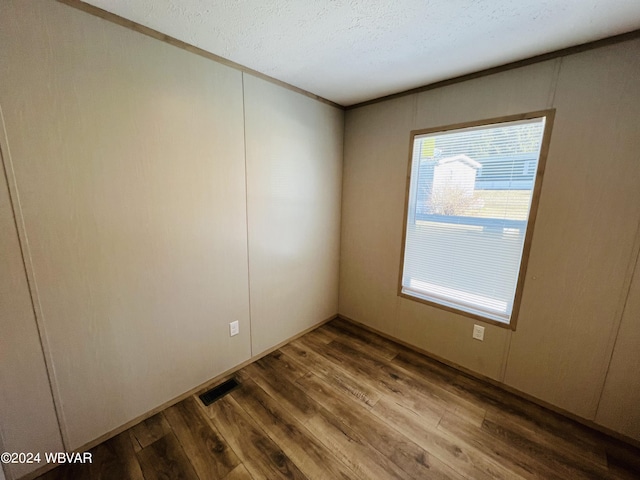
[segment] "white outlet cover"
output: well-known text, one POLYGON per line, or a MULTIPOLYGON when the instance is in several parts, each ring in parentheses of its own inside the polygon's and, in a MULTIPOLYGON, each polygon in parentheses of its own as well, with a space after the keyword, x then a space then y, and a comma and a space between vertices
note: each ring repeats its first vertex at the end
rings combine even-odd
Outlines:
POLYGON ((485 327, 477 325, 474 325, 473 332, 473 338, 478 340, 483 341, 484 337, 484 335, 485 327))
POLYGON ((234 321, 229 324, 230 334, 230 336, 234 336, 238 334, 239 334, 239 323, 238 321, 234 321))

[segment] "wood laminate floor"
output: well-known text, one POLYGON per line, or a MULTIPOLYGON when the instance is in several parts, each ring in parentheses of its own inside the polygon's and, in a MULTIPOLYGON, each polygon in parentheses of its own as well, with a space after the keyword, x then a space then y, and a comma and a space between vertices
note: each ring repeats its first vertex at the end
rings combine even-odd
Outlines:
POLYGON ((40 477, 44 480, 65 479, 228 479, 363 479, 577 479, 640 478, 638 450, 488 384, 472 378, 339 318, 315 330, 235 373, 241 387, 206 408, 195 395, 93 448, 93 464, 61 466, 40 477))

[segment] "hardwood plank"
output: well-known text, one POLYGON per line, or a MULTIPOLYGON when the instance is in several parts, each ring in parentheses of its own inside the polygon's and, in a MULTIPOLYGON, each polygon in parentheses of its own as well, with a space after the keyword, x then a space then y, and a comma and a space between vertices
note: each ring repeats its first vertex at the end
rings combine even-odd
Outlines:
POLYGON ((452 405, 447 411, 446 413, 450 413, 479 428, 481 427, 483 422, 486 415, 486 411, 482 408, 472 405, 466 406, 452 405))
POLYGON ((431 382, 443 387, 447 385, 459 375, 459 372, 452 368, 429 358, 416 352, 403 347, 390 363, 401 367, 406 370, 413 373, 423 375, 429 378, 431 382))
POLYGON ((92 479, 120 479, 143 480, 144 477, 129 436, 124 432, 99 445, 92 450, 94 460, 90 469, 92 479))
POLYGON ((257 367, 266 371, 273 368, 277 368, 282 378, 294 382, 299 378, 307 374, 309 370, 308 366, 304 366, 297 362, 292 361, 291 357, 283 355, 281 351, 277 350, 254 363, 257 367))
POLYGON ((454 397, 486 409, 493 408, 513 417, 529 423, 587 451, 596 449, 600 434, 546 409, 496 387, 459 373, 453 376, 447 371, 452 369, 409 349, 400 352, 391 362, 409 370, 413 370, 438 379, 442 388, 450 392, 454 397))
POLYGON ((301 390, 297 388, 292 388, 290 382, 278 376, 277 370, 270 368, 259 368, 255 363, 246 367, 238 373, 238 377, 244 382, 246 378, 251 379, 273 397, 278 399, 296 419, 304 424, 309 418, 318 413, 318 406, 301 390))
POLYGON ((458 396, 477 400, 488 409, 493 408, 532 424, 552 433, 552 434, 586 450, 592 450, 598 446, 600 434, 572 420, 496 387, 461 374, 455 381, 451 383, 451 387, 458 396))
MULTIPOLYGON (((396 342, 374 332, 374 331, 363 328, 354 322, 338 317, 329 322, 341 331, 347 331, 371 344, 375 346, 380 346, 381 348, 397 352, 398 352, 406 348, 396 342)), ((344 338, 342 335, 340 338, 344 338)))
POLYGON ((449 436, 432 425, 423 421, 420 415, 400 404, 384 398, 370 411, 390 426, 394 428, 448 465, 467 479, 473 480, 478 479, 496 479, 515 480, 521 478, 517 473, 502 466, 498 463, 488 458, 476 449, 449 436))
POLYGON ((164 436, 137 452, 137 456, 143 473, 146 480, 179 480, 198 480, 198 477, 185 453, 175 435, 171 433, 164 436))
POLYGON ((255 479, 303 479, 307 478, 289 458, 262 430, 238 403, 229 395, 218 400, 209 406, 203 407, 212 419, 215 427, 220 431, 227 442, 240 458, 247 469, 255 479))
POLYGON ((90 466, 82 465, 62 464, 49 471, 37 477, 38 480, 66 480, 70 479, 79 480, 92 480, 93 478, 91 475, 90 466))
POLYGON ((323 326, 322 330, 326 332, 330 332, 334 334, 334 340, 343 341, 347 341, 355 348, 381 360, 388 361, 394 358, 398 351, 397 349, 392 349, 385 346, 387 345, 378 345, 371 343, 364 337, 354 332, 347 330, 343 330, 334 324, 328 323, 323 326))
POLYGON ((333 454, 353 471, 358 478, 365 478, 371 480, 381 480, 407 478, 407 474, 391 461, 374 450, 362 436, 358 434, 349 426, 333 415, 306 395, 300 388, 292 383, 282 379, 277 369, 272 368, 266 371, 251 365, 244 370, 250 370, 251 378, 273 398, 284 406, 295 418, 306 426, 333 454))
POLYGON ((313 417, 306 423, 307 428, 341 461, 355 473, 354 478, 373 480, 404 479, 409 476, 390 460, 376 452, 361 435, 357 434, 350 426, 343 423, 323 410, 320 414, 313 417))
POLYGON ((309 332, 313 338, 326 344, 327 344, 336 339, 339 335, 329 330, 322 328, 318 328, 310 332, 309 332))
POLYGON ((327 345, 322 345, 317 343, 309 344, 304 338, 297 341, 304 345, 308 345, 317 353, 332 361, 358 378, 375 379, 370 384, 382 393, 405 405, 424 416, 434 419, 436 423, 446 410, 456 403, 454 399, 448 399, 452 395, 430 384, 424 379, 417 376, 413 376, 389 363, 374 358, 354 349, 343 343, 335 341, 327 345))
POLYGON ((600 442, 600 446, 606 450, 607 463, 609 467, 614 469, 623 478, 627 478, 632 475, 633 478, 640 479, 640 450, 619 440, 608 438, 602 435, 600 442))
MULTIPOLYGON (((321 359, 321 365, 327 365, 337 371, 343 372, 353 378, 357 378, 359 382, 378 396, 382 395, 389 392, 388 386, 383 383, 378 375, 372 377, 368 375, 360 368, 359 364, 343 357, 336 357, 332 352, 331 346, 336 341, 333 341, 328 344, 324 344, 311 337, 306 336, 288 344, 294 348, 298 348, 314 355, 314 359, 321 359)), ((309 369, 315 371, 315 368, 309 369)))
POLYGON ((231 394, 243 407, 256 422, 283 450, 309 479, 346 479, 355 477, 355 473, 351 471, 330 452, 324 445, 319 442, 313 434, 274 399, 270 396, 251 379, 242 383, 242 387, 231 394))
POLYGON ((200 402, 195 397, 191 397, 164 411, 168 422, 190 460, 199 478, 222 479, 241 463, 236 455, 229 447, 196 402, 200 402))
POLYGON ((325 332, 331 333, 335 339, 347 339, 354 345, 372 355, 377 356, 385 360, 390 360, 394 358, 399 351, 398 344, 390 341, 380 336, 357 327, 351 323, 339 318, 327 323, 318 330, 325 332))
POLYGON ((374 416, 363 414, 363 409, 352 403, 348 404, 337 398, 329 385, 324 382, 312 373, 311 373, 296 382, 302 386, 305 392, 335 416, 350 426, 375 449, 398 466, 413 478, 454 479, 459 479, 463 478, 440 460, 374 416))
POLYGON ((458 441, 473 447, 484 455, 520 476, 529 479, 562 479, 567 480, 554 470, 537 459, 522 453, 516 447, 498 440, 483 429, 471 424, 447 411, 441 420, 437 428, 458 441))
POLYGON ((141 450, 171 432, 171 428, 167 422, 162 412, 160 412, 134 426, 129 430, 132 443, 136 452, 141 450))
POLYGON ((144 480, 143 475, 127 431, 126 431, 89 450, 92 455, 92 462, 87 464, 62 464, 50 471, 38 477, 41 480, 65 480, 69 479, 80 480, 115 480, 119 479, 144 480))
POLYGON ((636 480, 640 479, 640 469, 636 468, 635 466, 623 461, 621 463, 618 458, 612 458, 608 463, 608 470, 612 478, 623 480, 636 480))
POLYGON ((62 476, 61 470, 65 467, 61 465, 54 468, 36 477, 39 480, 60 480, 66 478, 76 478, 72 477, 67 476, 67 477, 62 476))
POLYGON ((392 362, 385 362, 354 348, 349 342, 341 339, 330 343, 324 353, 333 358, 343 361, 355 361, 360 370, 368 375, 378 371, 380 372, 372 378, 379 378, 379 383, 392 392, 401 385, 409 389, 422 394, 427 397, 433 402, 440 403, 444 406, 450 406, 452 402, 466 406, 468 402, 461 403, 445 389, 432 382, 430 377, 418 375, 398 367, 392 362))
POLYGON ((557 453, 555 449, 549 448, 544 445, 512 431, 505 427, 485 419, 483 423, 483 430, 488 431, 491 435, 505 443, 516 447, 520 452, 534 458, 538 459, 546 465, 551 467, 565 478, 578 479, 588 479, 595 480, 605 478, 607 474, 606 469, 598 468, 576 460, 568 456, 557 453))
POLYGON ((283 353, 302 365, 312 365, 313 372, 326 381, 332 383, 334 387, 350 397, 363 404, 366 408, 370 408, 379 400, 382 395, 379 391, 367 385, 367 383, 348 374, 346 371, 312 350, 306 348, 300 344, 291 343, 281 348, 283 353))
POLYGON ((519 435, 533 440, 537 443, 547 448, 552 449, 578 461, 591 465, 595 468, 606 468, 607 464, 607 456, 605 450, 601 447, 588 445, 580 447, 576 446, 576 444, 545 430, 529 420, 508 413, 491 407, 487 412, 485 416, 486 420, 495 424, 500 425, 519 435))
POLYGON ((243 464, 240 464, 231 472, 223 480, 253 480, 253 478, 244 466, 243 464))
POLYGON ((91 480, 95 477, 92 476, 92 464, 68 464, 60 464, 53 469, 37 477, 40 480, 65 480, 69 479, 80 480, 91 480))

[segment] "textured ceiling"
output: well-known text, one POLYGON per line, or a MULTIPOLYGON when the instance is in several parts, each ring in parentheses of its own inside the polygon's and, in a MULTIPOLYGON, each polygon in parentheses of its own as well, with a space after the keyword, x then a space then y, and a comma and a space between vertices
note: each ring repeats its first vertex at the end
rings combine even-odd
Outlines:
POLYGON ((640 28, 640 0, 85 0, 91 4, 328 99, 345 106, 442 80, 640 28))

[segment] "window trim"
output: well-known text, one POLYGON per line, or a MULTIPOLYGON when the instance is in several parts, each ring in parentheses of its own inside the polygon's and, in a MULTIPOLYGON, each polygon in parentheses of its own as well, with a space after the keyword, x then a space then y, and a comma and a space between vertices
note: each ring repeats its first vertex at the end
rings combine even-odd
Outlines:
POLYGON ((447 125, 438 127, 415 130, 410 131, 408 163, 405 194, 402 239, 398 283, 398 296, 407 299, 414 301, 490 324, 495 325, 515 331, 519 315, 531 246, 538 209, 543 180, 555 116, 555 108, 544 110, 447 125), (413 148, 415 137, 420 135, 446 132, 452 130, 511 122, 532 119, 546 116, 540 151, 540 155, 534 182, 531 204, 515 292, 512 311, 509 323, 500 322, 483 316, 407 294, 402 292, 402 284, 405 259, 405 252, 409 207, 412 165, 413 161, 413 148))

